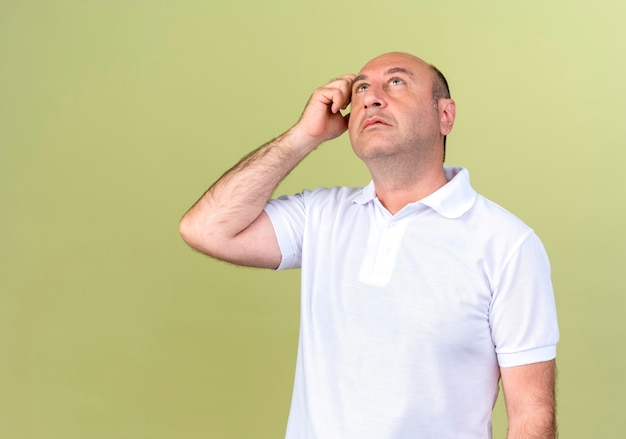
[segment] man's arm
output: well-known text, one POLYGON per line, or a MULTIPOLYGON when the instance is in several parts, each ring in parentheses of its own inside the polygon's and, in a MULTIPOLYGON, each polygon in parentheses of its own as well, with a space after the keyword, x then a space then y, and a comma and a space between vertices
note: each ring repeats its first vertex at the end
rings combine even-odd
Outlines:
POLYGON ((216 181, 181 219, 179 227, 182 237, 191 247, 210 256, 236 264, 264 268, 275 268, 279 265, 281 256, 277 240, 270 220, 263 210, 273 191, 280 182, 302 159, 323 142, 335 138, 347 130, 347 116, 343 116, 340 111, 348 106, 351 96, 351 86, 355 75, 345 75, 314 91, 300 119, 290 130, 248 155, 216 181))
POLYGON ((501 376, 508 417, 508 439, 555 439, 557 435, 556 419, 555 384, 556 367, 555 360, 514 367, 501 367, 501 376))

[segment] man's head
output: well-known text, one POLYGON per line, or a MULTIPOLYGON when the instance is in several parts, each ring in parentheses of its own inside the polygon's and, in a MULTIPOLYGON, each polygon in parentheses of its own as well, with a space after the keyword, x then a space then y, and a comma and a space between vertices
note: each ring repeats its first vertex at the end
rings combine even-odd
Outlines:
POLYGON ((417 155, 420 159, 431 158, 438 155, 443 162, 445 151, 445 138, 452 128, 455 115, 455 104, 451 99, 447 83, 444 76, 435 67, 412 55, 404 53, 392 52, 374 58, 363 67, 353 82, 351 112, 349 123, 349 132, 351 141, 356 154, 364 160, 380 158, 400 153, 417 155))

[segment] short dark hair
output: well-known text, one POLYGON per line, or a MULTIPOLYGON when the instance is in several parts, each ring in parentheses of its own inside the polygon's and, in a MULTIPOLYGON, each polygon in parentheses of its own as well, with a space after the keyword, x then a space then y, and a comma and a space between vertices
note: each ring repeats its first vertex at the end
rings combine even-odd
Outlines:
MULTIPOLYGON (((430 67, 433 74, 433 78, 432 93, 433 103, 436 110, 438 107, 438 99, 445 98, 449 99, 451 97, 448 83, 445 77, 440 70, 431 64, 430 67)), ((443 145, 443 150, 444 160, 445 162, 446 146, 446 136, 444 136, 443 145)))

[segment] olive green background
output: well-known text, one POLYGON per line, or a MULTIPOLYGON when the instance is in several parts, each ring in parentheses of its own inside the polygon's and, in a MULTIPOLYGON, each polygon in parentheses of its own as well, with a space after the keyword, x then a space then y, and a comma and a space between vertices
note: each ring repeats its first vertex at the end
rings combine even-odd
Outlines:
MULTIPOLYGON (((389 50, 410 51, 437 65, 448 77, 458 110, 456 127, 448 139, 448 163, 469 167, 475 188, 522 218, 538 232, 550 254, 561 328, 558 393, 560 430, 562 438, 618 438, 626 429, 624 328, 625 280, 624 138, 626 3, 622 0, 438 1, 252 1, 58 0, 52 1, 0 0, 0 438, 55 438, 282 438, 289 408, 297 343, 299 272, 272 272, 232 267, 192 252, 178 236, 177 220, 213 181, 247 152, 292 126, 313 89, 342 73, 356 72, 368 59, 389 50)), ((344 136, 315 151, 278 189, 293 192, 322 185, 364 185, 369 177, 344 136)), ((494 436, 504 438, 507 422, 500 399, 494 419, 494 436)))

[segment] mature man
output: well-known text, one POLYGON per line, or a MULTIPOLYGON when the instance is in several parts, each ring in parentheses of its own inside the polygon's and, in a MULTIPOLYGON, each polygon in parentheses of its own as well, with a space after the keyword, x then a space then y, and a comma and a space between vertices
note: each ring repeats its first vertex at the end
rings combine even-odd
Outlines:
POLYGON ((554 438, 556 434, 554 386, 556 345, 559 337, 547 256, 539 239, 526 224, 472 190, 466 168, 443 167, 445 140, 455 121, 455 107, 443 76, 436 68, 407 53, 387 53, 369 61, 357 75, 347 74, 314 91, 299 121, 287 132, 250 154, 219 179, 184 216, 179 227, 185 240, 198 251, 235 264, 276 269, 302 267, 301 327, 293 399, 287 430, 288 439, 320 439, 491 438, 491 410, 502 380, 509 421, 509 438, 554 438), (355 154, 365 162, 373 179, 366 188, 324 188, 269 200, 274 189, 290 170, 320 144, 348 130, 355 154), (349 116, 341 113, 351 104, 349 116))

